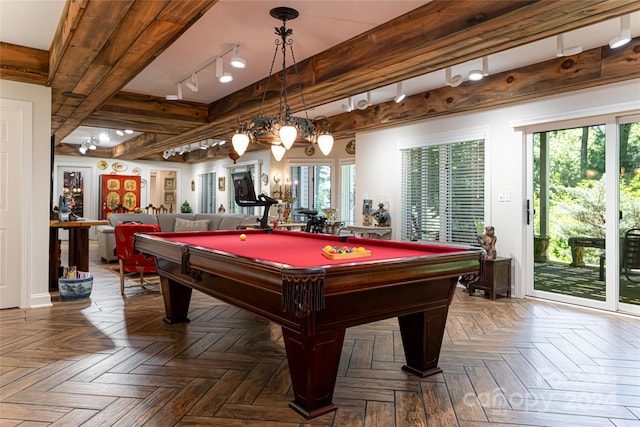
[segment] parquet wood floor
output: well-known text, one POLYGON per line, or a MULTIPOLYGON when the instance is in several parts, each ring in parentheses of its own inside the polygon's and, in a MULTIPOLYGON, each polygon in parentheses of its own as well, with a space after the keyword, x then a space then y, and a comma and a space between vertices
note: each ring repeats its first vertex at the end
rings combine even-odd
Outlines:
POLYGON ((640 319, 591 311, 527 299, 503 298, 493 301, 458 291, 450 311, 440 361, 444 373, 423 380, 401 371, 403 352, 396 321, 391 319, 347 330, 334 398, 339 411, 308 421, 287 407, 292 396, 280 328, 249 314, 196 292, 192 301, 189 324, 171 326, 162 321, 164 312, 161 296, 157 289, 130 288, 123 298, 119 293, 119 277, 101 268, 99 260, 92 256, 95 281, 91 298, 77 301, 55 301, 54 307, 28 310, 13 309, 0 311, 0 426, 245 426, 266 427, 341 426, 368 427, 595 426, 640 427, 640 319))

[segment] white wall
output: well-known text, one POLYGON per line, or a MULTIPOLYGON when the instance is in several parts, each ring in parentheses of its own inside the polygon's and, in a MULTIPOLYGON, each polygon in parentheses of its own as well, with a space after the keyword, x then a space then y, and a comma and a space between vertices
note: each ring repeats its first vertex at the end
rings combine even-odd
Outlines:
POLYGON ((0 79, 0 97, 7 99, 26 101, 32 103, 33 121, 32 133, 33 140, 24 142, 33 144, 29 150, 32 154, 31 158, 25 158, 24 173, 31 176, 23 181, 24 188, 13 189, 31 197, 24 199, 22 206, 15 206, 24 212, 24 220, 28 230, 24 242, 26 250, 27 258, 23 260, 24 265, 14 267, 26 272, 26 277, 21 277, 21 308, 45 306, 51 305, 51 300, 48 291, 48 269, 41 267, 43 259, 48 259, 48 239, 43 240, 42 236, 49 236, 49 197, 51 160, 50 139, 51 104, 51 89, 47 87, 3 80, 0 79))
POLYGON ((364 194, 375 203, 388 197, 395 239, 400 228, 400 217, 399 213, 401 186, 400 156, 399 149, 420 144, 438 143, 467 135, 486 134, 486 211, 485 224, 496 226, 498 256, 514 257, 514 296, 523 296, 524 238, 526 229, 525 210, 527 180, 524 135, 516 126, 564 120, 571 118, 627 112, 640 110, 640 80, 636 80, 539 99, 487 111, 459 114, 388 129, 357 134, 356 139, 356 212, 361 212, 364 194), (511 196, 511 202, 497 202, 497 193, 509 191, 511 196))

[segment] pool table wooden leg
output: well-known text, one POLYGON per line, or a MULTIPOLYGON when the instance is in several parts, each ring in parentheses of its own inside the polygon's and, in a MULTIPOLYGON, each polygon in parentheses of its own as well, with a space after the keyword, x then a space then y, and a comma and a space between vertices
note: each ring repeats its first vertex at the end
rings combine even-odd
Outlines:
POLYGON ((192 293, 192 289, 168 278, 161 276, 160 279, 165 308, 166 316, 164 320, 168 323, 173 324, 190 322, 187 316, 192 293))
POLYGON ((345 333, 344 329, 338 331, 311 336, 306 336, 282 327, 290 374, 294 391, 295 400, 290 403, 290 407, 308 419, 314 418, 337 409, 332 400, 345 333))
POLYGON ((407 371, 422 378, 443 372, 438 366, 438 361, 444 333, 448 309, 448 305, 439 307, 426 311, 398 317, 399 324, 405 353, 406 364, 402 369, 407 371))

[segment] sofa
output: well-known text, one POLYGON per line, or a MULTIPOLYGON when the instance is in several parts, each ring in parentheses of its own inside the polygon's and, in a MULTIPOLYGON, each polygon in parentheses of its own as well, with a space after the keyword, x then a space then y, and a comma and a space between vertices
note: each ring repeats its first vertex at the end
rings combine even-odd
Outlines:
POLYGON ((258 224, 260 217, 248 214, 206 214, 184 213, 148 214, 125 213, 121 214, 116 213, 109 216, 110 225, 106 225, 97 227, 98 246, 100 258, 106 262, 116 262, 114 229, 116 225, 125 222, 136 222, 146 224, 159 224, 162 232, 185 231, 230 230, 241 228, 252 228, 258 224))

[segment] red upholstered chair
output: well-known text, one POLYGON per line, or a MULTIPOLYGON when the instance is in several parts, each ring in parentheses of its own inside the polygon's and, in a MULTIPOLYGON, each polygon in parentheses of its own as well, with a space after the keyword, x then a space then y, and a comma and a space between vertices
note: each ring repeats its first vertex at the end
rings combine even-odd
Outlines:
POLYGON ((152 284, 144 280, 144 273, 157 273, 157 269, 154 257, 141 254, 134 251, 135 233, 142 233, 157 232, 161 231, 159 225, 154 224, 124 223, 116 226, 114 230, 116 245, 116 252, 119 263, 120 271, 120 284, 121 294, 124 294, 125 284, 125 275, 129 275, 138 273, 140 281, 137 285, 126 286, 128 287, 146 286, 144 284, 152 284))

